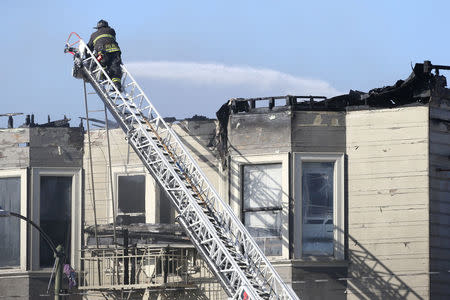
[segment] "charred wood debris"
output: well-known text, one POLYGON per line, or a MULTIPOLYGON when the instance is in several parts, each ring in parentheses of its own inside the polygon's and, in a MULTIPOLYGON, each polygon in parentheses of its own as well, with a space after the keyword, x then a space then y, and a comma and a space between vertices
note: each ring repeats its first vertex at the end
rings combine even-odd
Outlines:
MULTIPOLYGON (((64 118, 59 120, 52 121, 50 120, 50 116, 48 116, 48 120, 46 123, 40 124, 36 123, 34 114, 29 115, 29 114, 25 116, 25 123, 19 126, 19 128, 24 128, 45 127, 70 127, 70 121, 71 119, 66 117, 64 114, 64 118)), ((14 122, 13 117, 19 115, 23 115, 23 113, 7 113, 5 114, 0 114, 0 117, 5 116, 9 117, 8 118, 8 128, 10 129, 14 128, 14 122)))
POLYGON ((444 92, 450 95, 450 91, 445 88, 447 86, 446 77, 440 74, 439 70, 450 70, 450 66, 438 65, 434 65, 429 61, 424 61, 424 63, 416 63, 409 77, 404 80, 398 80, 394 85, 375 88, 366 93, 355 90, 350 90, 348 94, 340 95, 329 98, 322 96, 294 96, 292 95, 256 98, 232 98, 220 107, 216 114, 219 124, 216 148, 221 159, 223 169, 226 165, 226 158, 228 151, 228 133, 227 131, 228 121, 231 114, 246 113, 268 113, 278 108, 275 104, 280 101, 285 102, 284 109, 288 109, 296 111, 345 111, 361 109, 392 108, 408 105, 414 105, 427 104, 430 100, 432 95, 436 93, 444 92), (256 107, 257 101, 265 101, 269 103, 266 107, 256 107))

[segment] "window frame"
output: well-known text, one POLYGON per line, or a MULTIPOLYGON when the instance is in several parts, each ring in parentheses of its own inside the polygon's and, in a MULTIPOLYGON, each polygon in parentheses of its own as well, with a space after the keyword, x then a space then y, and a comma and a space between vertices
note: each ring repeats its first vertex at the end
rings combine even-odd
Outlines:
POLYGON ((271 260, 284 260, 289 258, 289 186, 289 153, 263 154, 259 155, 237 156, 232 157, 230 163, 230 205, 235 214, 237 215, 242 222, 244 216, 243 213, 243 188, 242 184, 243 180, 243 166, 249 165, 281 164, 281 187, 282 191, 281 204, 281 255, 277 256, 266 256, 271 260))
MULTIPOLYGON (((119 179, 119 176, 126 176, 145 175, 145 200, 144 198, 145 206, 145 223, 155 223, 159 222, 159 210, 155 210, 159 205, 159 194, 158 196, 159 189, 156 183, 153 178, 147 170, 142 165, 130 166, 122 165, 120 166, 112 166, 111 170, 113 178, 114 206, 116 217, 118 214, 118 191, 119 187, 118 183, 119 179)), ((113 223, 113 214, 112 210, 111 201, 108 201, 107 205, 108 209, 108 214, 107 216, 108 222, 113 223)), ((113 198, 112 197, 111 192, 111 187, 108 183, 108 191, 109 199, 113 198)), ((124 215, 133 215, 125 213, 124 215)))
MULTIPOLYGON (((261 163, 259 164, 243 164, 240 166, 241 170, 240 169, 241 175, 241 197, 242 201, 241 208, 241 221, 246 227, 247 225, 245 220, 246 218, 246 213, 270 212, 279 212, 282 220, 283 207, 282 204, 282 199, 280 199, 280 205, 276 206, 268 206, 262 207, 262 206, 254 208, 245 208, 245 201, 244 197, 245 193, 245 167, 250 166, 259 166, 280 165, 280 175, 282 178, 282 163, 261 163)), ((280 246, 282 250, 282 232, 281 232, 283 225, 281 219, 280 229, 281 244, 280 246)), ((273 255, 273 257, 277 257, 278 255, 273 255)), ((266 250, 260 249, 264 252, 266 250)), ((271 255, 266 255, 269 256, 271 255)))
MULTIPOLYGON (((81 240, 82 208, 82 186, 81 182, 82 174, 82 169, 78 168, 56 168, 39 167, 37 168, 32 168, 31 175, 31 198, 32 200, 30 204, 31 210, 31 220, 40 226, 40 176, 55 176, 72 177, 71 220, 71 254, 68 262, 76 269, 79 267, 81 240)), ((38 230, 31 230, 31 270, 51 270, 51 268, 43 267, 45 268, 40 267, 40 257, 39 253, 40 249, 39 244, 40 240, 38 230)))
POLYGON ((294 152, 293 167, 293 171, 294 211, 294 256, 296 259, 309 260, 343 260, 345 252, 344 245, 345 208, 344 197, 344 153, 312 153, 294 152), (303 198, 302 175, 303 171, 302 164, 305 162, 334 162, 333 181, 333 239, 334 243, 333 247, 334 256, 309 256, 304 257, 302 251, 302 205, 303 198))
MULTIPOLYGON (((145 174, 116 174, 117 187, 116 192, 117 190, 117 199, 119 200, 121 193, 122 188, 126 190, 127 184, 134 183, 129 182, 130 178, 134 178, 139 177, 139 180, 144 180, 139 182, 139 189, 143 188, 140 184, 143 184, 144 191, 140 195, 136 195, 135 199, 139 208, 130 209, 134 211, 125 211, 131 208, 127 205, 131 203, 123 200, 128 200, 130 199, 123 199, 121 206, 117 200, 117 213, 122 215, 137 216, 143 216, 145 219, 146 211, 146 187, 145 189, 146 183, 146 178, 145 174), (140 201, 139 196, 143 196, 143 202, 138 202, 140 201), (121 184, 121 180, 124 180, 121 184)), ((128 197, 132 190, 128 190, 127 197, 128 197)))
MULTIPOLYGON (((27 190, 28 186, 28 182, 27 169, 23 169, 0 170, 0 178, 9 178, 20 177, 20 215, 27 217, 28 203, 27 199, 28 195, 27 190)), ((20 259, 19 267, 5 268, 0 269, 0 273, 12 273, 20 271, 27 271, 27 253, 28 245, 27 226, 27 222, 20 220, 20 250, 19 261, 20 259)), ((13 216, 8 218, 14 218, 13 216)))

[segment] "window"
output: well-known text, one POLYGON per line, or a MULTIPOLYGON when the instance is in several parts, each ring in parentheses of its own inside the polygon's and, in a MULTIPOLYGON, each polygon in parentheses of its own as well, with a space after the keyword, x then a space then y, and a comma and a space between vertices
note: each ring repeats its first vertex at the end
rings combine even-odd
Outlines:
POLYGON ((229 180, 227 184, 229 191, 229 204, 234 213, 239 216, 247 229, 266 256, 272 259, 289 259, 289 253, 289 209, 289 153, 276 153, 271 154, 236 156, 232 156, 230 161, 229 180))
POLYGON ((337 154, 308 154, 296 153, 295 156, 295 205, 295 243, 294 248, 296 258, 319 257, 333 257, 337 259, 343 259, 343 228, 344 224, 343 169, 343 155, 337 154))
MULTIPOLYGON (((21 237, 20 228, 20 219, 13 217, 7 218, 0 218, 0 268, 16 268, 20 267, 20 241, 21 237)), ((0 178, 0 207, 8 211, 19 213, 21 213, 21 192, 20 185, 21 177, 8 177, 6 178, 0 178)))
MULTIPOLYGON (((8 217, 0 218, 0 273, 15 272, 19 270, 26 271, 27 253, 27 226, 26 222, 12 216, 8 217)), ((5 210, 15 212, 27 217, 27 169, 17 169, 15 170, 0 170, 0 206, 5 210)))
MULTIPOLYGON (((66 262, 71 264, 76 269, 79 265, 79 258, 81 242, 81 216, 82 218, 81 208, 82 188, 81 181, 82 172, 80 168, 50 168, 39 167, 31 169, 31 204, 30 206, 31 220, 40 226, 52 239, 57 244, 61 244, 64 248, 66 255, 66 262)), ((30 249, 30 262, 31 270, 39 270, 43 268, 51 268, 54 263, 53 253, 42 238, 37 230, 31 230, 30 249)))
POLYGON ((118 221, 124 225, 132 223, 145 223, 145 175, 129 175, 127 176, 118 176, 118 221))
POLYGON ((242 168, 243 205, 242 207, 244 223, 247 228, 265 254, 269 256, 280 256, 282 253, 282 235, 281 230, 282 226, 282 197, 281 174, 282 166, 280 162, 275 164, 244 165, 242 168))
POLYGON ((154 201, 159 204, 159 211, 157 206, 154 212, 159 215, 159 223, 166 224, 174 224, 176 221, 175 214, 175 210, 171 204, 171 200, 164 191, 160 190, 157 184, 155 184, 155 188, 158 187, 155 191, 155 197, 158 197, 158 201, 154 201))
POLYGON ((333 181, 334 162, 304 162, 302 169, 302 243, 303 255, 333 255, 333 181))
MULTIPOLYGON (((40 176, 40 228, 54 241, 55 245, 62 245, 66 256, 70 258, 71 228, 72 179, 72 177, 61 176, 40 176)), ((39 257, 40 267, 52 267, 54 262, 54 256, 52 250, 41 236, 40 239, 40 253, 39 257)))
MULTIPOLYGON (((163 190, 161 190, 158 184, 142 164, 138 165, 118 165, 110 167, 114 177, 113 186, 113 195, 109 194, 110 197, 114 197, 116 219, 116 223, 126 225, 138 223, 148 223, 152 224, 159 223, 175 223, 175 209, 170 205, 170 200, 163 190)), ((112 223, 113 217, 113 210, 111 206, 111 201, 107 201, 108 208, 107 213, 108 222, 112 223)))

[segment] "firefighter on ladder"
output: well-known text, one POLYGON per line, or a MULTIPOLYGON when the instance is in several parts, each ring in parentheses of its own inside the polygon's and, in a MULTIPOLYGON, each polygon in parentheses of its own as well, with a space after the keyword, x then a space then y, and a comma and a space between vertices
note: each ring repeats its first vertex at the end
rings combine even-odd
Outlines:
POLYGON ((108 22, 104 20, 99 20, 97 26, 93 28, 98 30, 92 34, 89 41, 87 45, 90 49, 97 57, 102 66, 105 67, 105 71, 114 83, 119 91, 122 92, 121 79, 122 75, 121 64, 122 64, 121 57, 121 53, 120 49, 116 40, 116 34, 114 29, 109 26, 108 22))

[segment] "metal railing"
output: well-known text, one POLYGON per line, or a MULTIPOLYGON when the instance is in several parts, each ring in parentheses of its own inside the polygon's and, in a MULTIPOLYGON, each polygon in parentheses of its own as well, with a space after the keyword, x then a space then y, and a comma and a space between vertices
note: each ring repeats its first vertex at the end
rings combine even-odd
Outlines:
POLYGON ((206 281, 215 282, 214 276, 202 260, 195 257, 195 251, 192 249, 176 248, 130 248, 131 254, 125 255, 123 250, 107 249, 99 249, 95 248, 82 251, 82 256, 81 260, 82 270, 79 274, 79 288, 85 290, 112 290, 167 287, 175 288, 178 287, 194 287, 198 284, 206 281))

